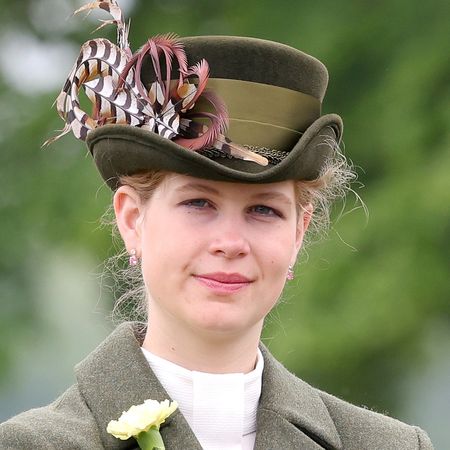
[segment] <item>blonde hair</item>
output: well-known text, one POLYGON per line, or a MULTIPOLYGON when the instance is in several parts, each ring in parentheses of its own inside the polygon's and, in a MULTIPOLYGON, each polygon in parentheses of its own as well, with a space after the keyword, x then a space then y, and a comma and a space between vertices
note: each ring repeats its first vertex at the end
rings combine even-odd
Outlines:
MULTIPOLYGON (((330 219, 332 206, 336 200, 344 200, 348 192, 354 192, 351 187, 352 182, 356 180, 356 175, 351 164, 347 160, 335 142, 329 143, 334 149, 334 156, 330 158, 318 177, 313 180, 294 181, 294 185, 297 210, 299 214, 309 203, 314 208, 310 224, 305 237, 305 245, 316 239, 325 235, 330 227, 330 219)), ((127 255, 124 249, 119 254, 109 259, 107 263, 107 271, 112 274, 116 285, 120 286, 123 290, 118 296, 112 314, 114 321, 135 320, 145 324, 147 320, 147 300, 145 287, 139 266, 128 266, 127 261, 127 255)), ((163 171, 155 170, 128 176, 120 176, 120 185, 129 186, 135 190, 144 202, 149 200, 157 188, 169 173, 163 171)), ((111 222, 114 237, 120 237, 114 218, 111 222)), ((357 201, 361 201, 356 193, 357 201)))

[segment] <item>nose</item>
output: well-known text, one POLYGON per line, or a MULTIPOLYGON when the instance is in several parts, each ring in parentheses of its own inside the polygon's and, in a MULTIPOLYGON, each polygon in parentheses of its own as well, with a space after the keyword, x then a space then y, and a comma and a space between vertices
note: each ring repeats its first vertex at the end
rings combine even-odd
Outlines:
POLYGON ((248 254, 250 250, 250 246, 241 225, 236 221, 230 220, 216 228, 209 247, 210 253, 230 259, 242 257, 248 254))

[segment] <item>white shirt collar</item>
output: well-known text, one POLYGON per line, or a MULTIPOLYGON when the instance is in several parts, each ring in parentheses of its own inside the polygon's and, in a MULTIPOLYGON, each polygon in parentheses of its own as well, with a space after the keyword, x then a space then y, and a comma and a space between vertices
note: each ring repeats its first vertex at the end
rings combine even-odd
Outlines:
POLYGON ((172 399, 178 402, 179 408, 204 449, 212 450, 219 449, 239 450, 248 446, 242 446, 243 442, 254 441, 256 430, 256 417, 261 388, 264 361, 260 350, 257 351, 257 361, 255 369, 248 373, 214 374, 189 370, 155 355, 142 347, 143 353, 153 371, 172 399))

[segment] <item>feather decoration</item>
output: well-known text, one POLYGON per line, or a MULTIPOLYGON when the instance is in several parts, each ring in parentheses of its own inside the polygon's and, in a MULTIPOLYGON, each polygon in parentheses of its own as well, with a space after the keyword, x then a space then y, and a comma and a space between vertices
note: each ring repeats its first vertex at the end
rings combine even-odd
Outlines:
POLYGON ((74 12, 74 15, 84 11, 88 11, 88 15, 93 9, 102 9, 110 13, 114 20, 99 20, 103 23, 93 31, 95 32, 110 24, 116 24, 117 28, 117 43, 119 47, 131 56, 131 52, 128 40, 129 28, 129 24, 125 25, 123 13, 116 0, 106 0, 100 1, 91 2, 81 7, 74 12))
POLYGON ((214 93, 206 90, 209 73, 209 65, 204 59, 189 68, 183 45, 175 34, 158 35, 150 39, 133 55, 128 43, 129 26, 125 25, 122 12, 116 0, 93 1, 76 10, 75 14, 84 11, 90 13, 93 9, 100 8, 110 13, 113 20, 104 20, 97 30, 110 23, 117 26, 117 46, 106 39, 92 39, 82 45, 80 53, 55 102, 58 113, 66 123, 58 135, 47 140, 43 145, 48 145, 71 131, 78 139, 85 140, 89 131, 106 124, 126 124, 154 132, 190 150, 196 151, 209 147, 215 147, 237 158, 253 161, 262 165, 268 165, 267 159, 241 146, 231 142, 225 135, 228 124, 228 113, 224 102, 214 93), (144 85, 141 76, 144 60, 151 60, 155 79, 149 87, 144 85), (91 115, 81 109, 79 95, 81 88, 93 105, 91 115), (210 111, 197 111, 194 107, 199 98, 210 104, 210 111), (178 73, 176 81, 171 78, 176 69, 178 73))
POLYGON ((254 162, 260 164, 258 165, 267 166, 268 164, 268 160, 267 158, 252 151, 244 147, 233 142, 229 139, 224 136, 225 135, 220 135, 217 140, 214 147, 236 158, 254 162))
MULTIPOLYGON (((207 91, 203 93, 203 98, 207 100, 213 107, 215 111, 214 113, 208 112, 193 112, 187 111, 184 117, 188 120, 183 123, 182 129, 185 135, 190 138, 179 137, 174 140, 177 144, 192 150, 196 150, 215 145, 216 140, 225 132, 228 124, 228 115, 226 107, 222 100, 212 92, 207 91), (204 124, 201 128, 197 126, 196 118, 202 119, 202 123, 209 122, 209 126, 204 124)), ((198 88, 194 95, 198 95, 198 88)))
POLYGON ((132 125, 139 125, 143 119, 143 103, 133 89, 133 73, 126 81, 130 88, 126 92, 126 101, 122 92, 116 94, 114 86, 118 81, 127 61, 126 53, 107 39, 94 39, 83 44, 77 60, 65 83, 61 92, 56 100, 57 111, 61 118, 65 121, 66 125, 60 134, 46 141, 43 145, 48 145, 72 130, 77 139, 85 140, 89 131, 106 123, 120 123, 116 117, 127 118, 123 122, 132 125), (79 91, 83 87, 88 97, 93 103, 93 112, 90 116, 80 108, 79 91))

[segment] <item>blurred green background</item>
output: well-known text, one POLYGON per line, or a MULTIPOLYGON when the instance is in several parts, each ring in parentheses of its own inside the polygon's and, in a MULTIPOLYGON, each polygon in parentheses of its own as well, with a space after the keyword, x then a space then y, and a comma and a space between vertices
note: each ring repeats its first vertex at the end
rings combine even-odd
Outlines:
MULTIPOLYGON (((353 186, 369 208, 368 220, 352 196, 347 201, 346 210, 323 241, 310 245, 298 264, 296 280, 290 284, 280 305, 267 321, 264 341, 289 368, 310 383, 353 402, 419 425, 429 432, 437 449, 450 448, 450 287, 449 280, 450 184, 449 169, 450 77, 449 50, 450 6, 446 0, 346 1, 290 1, 122 0, 121 5, 131 21, 130 45, 136 50, 149 36, 172 31, 182 35, 215 34, 248 35, 287 43, 321 59, 330 71, 330 82, 323 112, 340 112, 345 122, 345 152, 358 168, 360 184, 353 186)), ((100 226, 100 219, 112 196, 102 183, 84 146, 70 135, 45 150, 39 145, 63 125, 51 106, 75 60, 81 44, 90 38, 98 17, 109 18, 105 13, 71 17, 71 13, 84 2, 65 0, 0 0, 2 19, 0 47, 0 219, 0 421, 22 410, 48 402, 73 381, 72 366, 91 350, 112 328, 108 316, 112 303, 111 279, 102 275, 102 262, 115 252, 108 229, 100 226)), ((115 40, 115 29, 110 27, 94 35, 115 40)))

